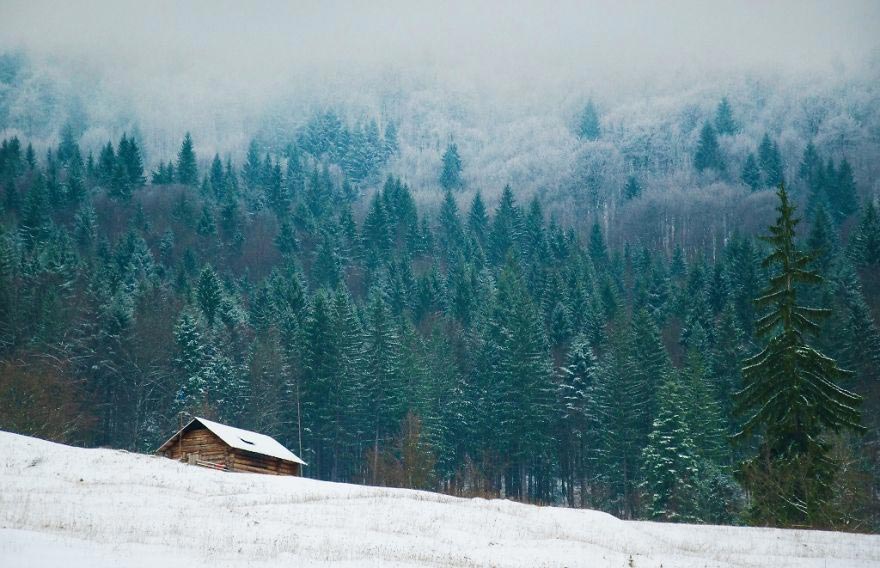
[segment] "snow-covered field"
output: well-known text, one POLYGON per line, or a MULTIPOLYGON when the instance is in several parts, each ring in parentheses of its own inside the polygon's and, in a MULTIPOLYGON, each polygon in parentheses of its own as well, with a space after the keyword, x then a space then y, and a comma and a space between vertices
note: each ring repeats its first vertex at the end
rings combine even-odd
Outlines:
POLYGON ((166 459, 111 450, 85 450, 0 431, 0 568, 63 567, 68 568, 234 566, 483 566, 693 567, 760 566, 808 568, 880 566, 880 537, 817 532, 625 522, 597 511, 534 507, 500 500, 460 499, 425 492, 336 484, 296 478, 224 473, 180 464, 166 459))

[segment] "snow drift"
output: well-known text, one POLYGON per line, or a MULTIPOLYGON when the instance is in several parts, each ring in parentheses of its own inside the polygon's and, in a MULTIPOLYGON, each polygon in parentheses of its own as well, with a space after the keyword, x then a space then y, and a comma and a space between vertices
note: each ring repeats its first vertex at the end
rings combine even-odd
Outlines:
POLYGON ((296 566, 468 566, 713 567, 742 566, 841 567, 880 566, 880 537, 823 532, 626 522, 596 511, 536 507, 499 500, 463 499, 424 492, 329 483, 299 478, 224 473, 180 464, 167 459, 112 450, 79 449, 0 431, 0 566, 21 568, 49 566, 83 567, 296 566))

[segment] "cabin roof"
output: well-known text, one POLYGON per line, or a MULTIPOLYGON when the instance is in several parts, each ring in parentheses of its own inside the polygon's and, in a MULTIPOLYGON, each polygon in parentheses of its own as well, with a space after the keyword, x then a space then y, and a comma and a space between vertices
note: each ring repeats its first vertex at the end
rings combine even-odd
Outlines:
POLYGON ((158 451, 164 450, 176 437, 180 432, 188 430, 194 423, 198 422, 214 434, 230 447, 241 450, 277 458, 286 461, 307 465, 306 463, 270 436, 222 424, 195 416, 191 421, 161 446, 158 451))

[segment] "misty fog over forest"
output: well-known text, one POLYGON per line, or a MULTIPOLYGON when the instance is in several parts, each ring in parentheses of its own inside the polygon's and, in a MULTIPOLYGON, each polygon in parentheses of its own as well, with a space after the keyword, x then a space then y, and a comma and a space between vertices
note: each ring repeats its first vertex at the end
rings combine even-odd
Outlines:
POLYGON ((82 445, 153 452, 187 416, 200 416, 271 434, 309 463, 303 474, 317 479, 406 487, 607 511, 624 519, 879 531, 880 520, 880 1, 665 2, 146 2, 0 1, 0 429, 82 445))
MULTIPOLYGON (((693 1, 666 3, 558 3, 550 10, 537 1, 508 9, 504 3, 453 3, 428 7, 402 1, 363 4, 264 2, 233 11, 224 2, 154 3, 134 8, 128 3, 94 2, 72 5, 36 2, 6 3, 1 45, 4 50, 2 125, 7 135, 20 133, 40 146, 57 144, 63 125, 72 124, 81 144, 93 151, 127 131, 140 139, 147 169, 175 156, 184 130, 193 133, 199 158, 206 162, 216 153, 241 161, 251 139, 279 154, 314 113, 332 109, 348 124, 376 120, 381 130, 390 120, 398 124, 401 152, 387 170, 403 177, 420 197, 438 196, 436 180, 442 153, 450 139, 457 143, 465 160, 467 189, 481 189, 493 203, 508 182, 525 198, 537 192, 569 204, 582 189, 584 176, 600 176, 598 205, 619 194, 628 176, 636 172, 650 179, 647 189, 707 186, 712 180, 680 177, 702 126, 722 97, 728 97, 743 130, 723 144, 730 159, 738 165, 768 131, 780 145, 788 172, 794 172, 806 140, 838 156, 846 146, 861 180, 876 179, 870 157, 877 152, 877 80, 880 70, 875 24, 880 10, 876 3, 772 2, 758 9, 693 1), (592 100, 599 110, 604 136, 588 145, 579 141, 574 128, 585 102, 592 100)), ((871 181, 863 190, 878 191, 871 181)))

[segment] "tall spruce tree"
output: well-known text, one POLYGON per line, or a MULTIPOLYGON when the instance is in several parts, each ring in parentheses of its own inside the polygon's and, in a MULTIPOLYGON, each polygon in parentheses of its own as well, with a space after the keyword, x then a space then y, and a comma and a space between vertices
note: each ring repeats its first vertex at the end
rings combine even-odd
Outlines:
POLYGON ((780 152, 776 143, 770 139, 769 133, 765 133, 759 146, 758 151, 758 161, 763 177, 765 186, 772 187, 777 187, 784 182, 784 168, 780 152))
POLYGON ((865 206, 859 223, 851 235, 847 253, 855 265, 861 268, 872 268, 880 266, 880 216, 873 201, 868 201, 865 206))
POLYGON ((580 138, 591 141, 596 140, 601 136, 601 128, 598 113, 595 105, 591 99, 585 106, 580 116, 577 128, 577 133, 580 138))
POLYGON ((461 189, 464 185, 464 181, 462 177, 462 163, 456 143, 450 143, 447 147, 442 157, 442 167, 439 181, 442 188, 446 190, 456 190, 461 189))
POLYGON ((725 161, 720 148, 717 138, 717 133, 711 124, 707 121, 701 130, 697 148, 694 155, 693 161, 695 169, 699 172, 707 170, 714 170, 719 173, 723 173, 726 168, 725 161))
POLYGON ((223 293, 219 279, 212 267, 206 265, 199 276, 196 291, 196 295, 197 303, 209 327, 213 326, 220 310, 223 293))
POLYGON ((753 191, 760 189, 762 185, 761 172, 755 154, 750 152, 743 166, 741 177, 741 181, 753 191))
POLYGON ((716 110, 715 121, 715 127, 719 135, 730 135, 734 134, 738 131, 738 127, 733 116, 732 108, 726 96, 720 102, 716 110))
POLYGON ((624 188, 624 198, 627 200, 635 199, 641 196, 642 192, 642 187, 638 180, 635 176, 630 176, 624 188))
POLYGON ((797 290, 802 286, 821 282, 821 277, 809 268, 812 259, 798 250, 795 243, 795 229, 798 222, 784 186, 777 190, 779 201, 777 223, 770 227, 770 236, 763 238, 772 248, 762 264, 773 271, 768 286, 756 301, 758 307, 770 310, 757 321, 757 335, 767 340, 764 349, 745 361, 743 372, 744 388, 736 394, 737 411, 747 417, 742 429, 734 438, 741 440, 753 435, 758 436, 758 454, 741 464, 742 479, 753 495, 750 518, 756 524, 823 526, 827 521, 829 498, 836 465, 830 453, 830 443, 823 436, 828 432, 861 431, 859 412, 856 408, 862 398, 836 384, 848 373, 839 368, 834 360, 815 350, 808 342, 809 336, 817 334, 820 328, 814 319, 828 315, 828 310, 801 306, 797 303, 797 290))
POLYGON ((829 201, 832 207, 833 214, 838 221, 842 221, 850 215, 858 210, 858 195, 852 168, 848 161, 844 158, 840 163, 836 171, 837 175, 836 179, 830 187, 833 194, 829 195, 829 201))
POLYGON ((184 138, 177 156, 177 163, 175 169, 176 181, 181 184, 191 186, 197 186, 199 178, 192 137, 188 131, 184 138))
POLYGON ((671 375, 663 383, 658 393, 661 404, 658 416, 654 421, 642 456, 645 480, 643 486, 647 494, 647 514, 654 519, 676 522, 699 522, 698 480, 700 473, 697 446, 693 438, 684 409, 690 405, 687 392, 676 375, 671 375))

